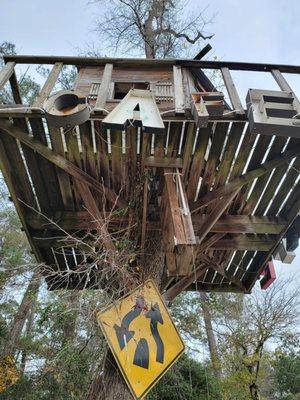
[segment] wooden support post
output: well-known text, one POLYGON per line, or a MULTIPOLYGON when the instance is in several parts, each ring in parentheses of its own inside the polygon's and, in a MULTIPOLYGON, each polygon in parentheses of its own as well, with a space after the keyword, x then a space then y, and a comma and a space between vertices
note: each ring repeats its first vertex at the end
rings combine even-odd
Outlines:
POLYGON ((59 62, 55 63, 48 77, 47 78, 45 83, 41 91, 38 95, 34 101, 33 106, 36 107, 43 107, 43 105, 44 101, 48 98, 55 85, 59 75, 63 67, 63 63, 59 62))
POLYGON ((173 73, 174 93, 175 113, 180 113, 178 114, 184 113, 185 99, 183 87, 183 82, 182 71, 180 66, 173 66, 173 73))
POLYGON ((8 62, 0 71, 0 88, 1 90, 10 78, 14 72, 15 62, 8 62))
POLYGON ((148 194, 148 179, 146 176, 145 180, 143 190, 142 217, 141 239, 141 249, 144 250, 146 237, 147 222, 147 218, 148 194))
POLYGON ((120 207, 126 207, 126 202, 116 195, 112 190, 101 184, 101 183, 71 162, 69 161, 52 150, 39 141, 34 139, 27 134, 21 129, 6 121, 0 121, 0 131, 10 135, 36 152, 51 162, 71 175, 75 178, 90 186, 94 189, 105 195, 105 196, 112 204, 116 204, 120 207))
POLYGON ((106 64, 105 66, 103 75, 99 90, 97 96, 97 98, 94 110, 96 112, 100 111, 101 113, 105 108, 106 102, 108 97, 111 80, 113 68, 113 64, 106 64))
POLYGON ((282 74, 279 70, 272 70, 271 73, 273 77, 282 91, 286 91, 292 93, 294 97, 294 104, 296 109, 299 114, 300 112, 300 102, 296 95, 282 74))
POLYGON ((227 68, 222 68, 221 70, 224 82, 231 102, 233 109, 234 110, 235 110, 237 114, 241 114, 241 115, 245 114, 245 112, 233 80, 229 69, 227 68))
POLYGON ((169 169, 164 169, 165 188, 162 203, 163 204, 162 211, 163 238, 166 252, 167 253, 173 253, 176 247, 178 251, 175 256, 175 259, 169 254, 167 260, 168 269, 169 275, 187 275, 190 271, 194 258, 193 247, 196 243, 196 239, 194 231, 186 194, 184 189, 182 177, 179 173, 169 169))

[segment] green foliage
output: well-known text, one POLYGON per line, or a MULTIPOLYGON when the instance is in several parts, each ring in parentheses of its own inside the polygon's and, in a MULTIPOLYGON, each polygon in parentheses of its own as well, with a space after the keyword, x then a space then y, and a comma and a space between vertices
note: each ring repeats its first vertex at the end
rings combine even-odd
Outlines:
POLYGON ((173 366, 161 380, 157 386, 151 391, 146 400, 206 400, 209 398, 210 400, 219 399, 219 389, 216 383, 216 381, 211 372, 206 366, 186 356, 182 356, 180 360, 173 366))
POLYGON ((300 349, 287 352, 277 351, 275 357, 273 365, 275 373, 278 389, 282 396, 287 399, 289 395, 292 400, 292 395, 300 395, 300 349))
MULTIPOLYGON (((29 76, 26 70, 19 78, 19 87, 21 96, 24 104, 31 104, 36 96, 40 92, 40 87, 30 75, 29 76)), ((4 64, 4 60, 3 62, 2 56, 7 55, 14 55, 17 53, 16 46, 12 43, 5 41, 0 44, 0 69, 4 64)), ((12 94, 8 85, 6 85, 4 89, 0 91, 0 103, 13 103, 12 94)))

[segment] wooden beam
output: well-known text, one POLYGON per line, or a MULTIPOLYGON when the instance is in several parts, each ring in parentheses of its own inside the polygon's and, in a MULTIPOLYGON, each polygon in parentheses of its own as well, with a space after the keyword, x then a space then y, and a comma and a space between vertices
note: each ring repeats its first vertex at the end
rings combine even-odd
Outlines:
MULTIPOLYGON (((237 215, 224 215, 211 227, 210 232, 216 232, 214 233, 222 232, 226 233, 257 234, 279 234, 283 228, 286 224, 286 222, 283 218, 279 217, 259 216, 237 215)), ((192 218, 194 229, 197 234, 200 228, 205 224, 209 218, 209 215, 203 214, 199 215, 197 214, 193 214, 192 218)))
MULTIPOLYGON (((246 234, 279 234, 287 223, 285 219, 279 217, 236 215, 225 215, 218 220, 211 229, 210 232, 217 233, 246 234)), ((47 216, 52 220, 58 223, 61 228, 67 230, 72 230, 95 229, 96 225, 91 219, 91 216, 85 211, 64 211, 47 216)), ((26 218, 27 222, 33 229, 40 230, 45 228, 55 230, 55 226, 50 224, 44 217, 37 214, 28 212, 26 218)), ((128 223, 128 216, 122 216, 110 215, 109 224, 117 227, 128 223)), ((197 231, 209 217, 208 215, 197 215, 193 214, 192 221, 196 235, 197 231)), ((147 230, 161 231, 161 223, 153 221, 147 221, 147 230)))
POLYGON ((239 287, 245 292, 246 292, 246 288, 242 285, 241 281, 229 275, 224 268, 217 263, 211 258, 208 256, 204 254, 201 254, 199 257, 201 261, 205 263, 208 266, 212 268, 229 281, 233 283, 239 287))
POLYGON ((21 55, 8 55, 4 57, 5 62, 13 61, 17 63, 30 64, 54 64, 57 62, 61 62, 65 65, 92 66, 105 66, 108 62, 120 67, 131 66, 136 68, 141 66, 168 67, 175 65, 179 65, 183 67, 206 69, 220 69, 226 67, 231 70, 248 71, 254 71, 269 72, 272 70, 277 69, 284 73, 300 73, 300 65, 294 65, 274 64, 260 63, 238 62, 226 61, 209 61, 185 59, 159 59, 133 58, 109 58, 87 57, 61 56, 43 56, 21 55))
POLYGON ((198 234, 198 242, 200 245, 208 233, 220 217, 230 204, 239 191, 239 189, 234 191, 229 195, 223 197, 215 206, 212 210, 207 219, 203 224, 201 228, 197 234, 198 234))
POLYGON ((104 195, 112 204, 115 204, 122 208, 127 206, 126 202, 123 199, 119 197, 110 189, 106 187, 100 183, 94 178, 72 163, 63 157, 47 147, 42 143, 34 139, 23 131, 23 130, 15 126, 11 123, 6 121, 0 121, 0 131, 8 134, 38 153, 39 154, 80 181, 87 184, 104 195))
POLYGON ((15 62, 8 62, 0 71, 0 90, 3 88, 10 78, 14 72, 15 62))
POLYGON ((202 263, 192 272, 187 276, 181 279, 169 289, 165 292, 164 297, 167 302, 171 302, 172 301, 181 293, 193 283, 199 279, 205 274, 208 267, 202 263))
MULTIPOLYGON (((235 250, 246 251, 244 250, 253 251, 262 251, 267 252, 273 247, 277 240, 271 239, 267 237, 263 237, 240 235, 231 236, 233 237, 229 238, 224 238, 217 241, 210 245, 210 249, 215 250, 235 250)), ((202 248, 204 244, 200 244, 201 248, 202 248)))
POLYGON ((176 158, 163 157, 153 156, 148 156, 150 157, 145 157, 145 166, 147 167, 151 167, 170 168, 177 168, 181 169, 183 167, 183 163, 182 159, 178 157, 176 158))
POLYGON ((256 281, 259 277, 266 264, 272 256, 276 250, 277 246, 284 236, 291 225, 298 216, 300 212, 300 183, 298 182, 287 202, 280 214, 287 222, 286 226, 282 230, 276 241, 266 254, 259 256, 255 259, 253 261, 244 275, 243 280, 244 284, 250 291, 254 285, 256 281))
POLYGON ((234 179, 225 185, 216 189, 204 196, 198 201, 194 203, 192 213, 196 212, 213 201, 225 196, 251 182, 257 178, 265 174, 273 169, 278 167, 290 161, 294 158, 300 155, 300 145, 296 145, 293 150, 283 152, 278 156, 271 160, 264 163, 259 167, 250 171, 239 177, 234 179))
POLYGON ((204 242, 198 246, 197 247, 197 254, 201 253, 202 252, 207 250, 212 247, 215 243, 220 241, 225 234, 226 233, 216 233, 204 242))
POLYGON ((235 110, 237 114, 245 114, 245 112, 239 96, 235 85, 232 78, 230 71, 226 66, 225 68, 221 68, 221 70, 224 82, 231 102, 233 109, 234 110, 235 110))
POLYGON ((42 108, 43 106, 44 101, 48 98, 55 85, 59 75, 60 74, 63 67, 63 63, 59 62, 55 63, 50 73, 45 82, 41 91, 37 96, 34 101, 33 106, 42 108))
POLYGON ((175 66, 174 64, 173 69, 173 75, 174 93, 175 113, 184 113, 185 102, 185 98, 183 86, 183 82, 182 71, 180 66, 175 66))
POLYGON ((99 90, 97 94, 97 98, 96 103, 94 109, 95 112, 99 111, 103 111, 105 108, 108 97, 111 80, 113 68, 113 64, 109 63, 108 62, 105 66, 99 90))

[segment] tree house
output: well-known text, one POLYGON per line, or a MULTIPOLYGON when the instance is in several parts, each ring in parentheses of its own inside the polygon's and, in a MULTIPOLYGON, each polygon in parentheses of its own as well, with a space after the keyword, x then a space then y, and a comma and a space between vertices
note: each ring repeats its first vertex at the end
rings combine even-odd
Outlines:
MULTIPOLYGON (((300 207, 300 148, 299 101, 282 73, 300 73, 300 66, 293 66, 193 60, 164 60, 61 57, 6 56, 5 66, 0 73, 0 88, 9 81, 13 92, 14 104, 0 105, 0 166, 34 254, 43 267, 49 289, 70 288, 101 288, 107 284, 100 271, 101 265, 91 261, 86 252, 87 247, 116 251, 111 236, 133 226, 136 245, 142 256, 147 256, 148 237, 162 238, 165 257, 165 273, 163 290, 170 301, 183 290, 249 292, 275 255, 282 254, 281 246, 289 253, 298 245, 299 230, 297 221, 300 207), (78 72, 74 88, 75 93, 88 104, 89 112, 81 124, 75 126, 54 125, 47 117, 43 104, 49 101, 59 75, 64 65, 75 65, 78 72), (52 64, 53 68, 33 106, 22 104, 14 69, 16 64, 52 64), (279 86, 278 91, 250 90, 247 100, 247 111, 243 106, 231 75, 230 70, 259 71, 272 75, 279 86), (203 69, 216 69, 221 72, 230 103, 204 74, 203 69), (99 232, 100 242, 92 245, 89 238, 94 232, 99 232)), ((267 287, 265 274, 262 286, 267 287)))

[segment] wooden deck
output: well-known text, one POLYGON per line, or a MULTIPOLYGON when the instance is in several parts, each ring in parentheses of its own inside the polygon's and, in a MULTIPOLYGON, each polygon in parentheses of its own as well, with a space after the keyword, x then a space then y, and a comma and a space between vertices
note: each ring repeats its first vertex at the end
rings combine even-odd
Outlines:
MULTIPOLYGON (((95 117, 69 133, 48 127, 43 116, 32 109, 28 115, 16 108, 10 115, 0 114, 0 166, 33 251, 38 261, 51 267, 51 274, 45 266, 45 276, 50 289, 67 288, 99 288, 104 283, 97 280, 97 267, 91 267, 90 273, 80 272, 83 264, 90 263, 85 253, 84 242, 89 243, 89 237, 98 227, 98 213, 95 206, 99 209, 109 232, 115 232, 133 224, 141 247, 147 253, 147 235, 165 234, 161 217, 162 203, 169 173, 172 178, 179 176, 185 190, 196 241, 192 246, 192 274, 182 277, 175 273, 166 280, 166 289, 171 290, 179 285, 189 290, 250 292, 261 272, 299 213, 300 205, 300 139, 250 134, 246 115, 242 112, 231 120, 211 120, 207 128, 197 128, 190 115, 164 117, 167 135, 143 134, 139 128, 129 128, 125 131, 103 131, 100 118, 95 117), (129 211, 135 188, 134 181, 144 186, 139 195, 140 213, 132 218, 129 211), (82 245, 69 241, 71 236, 78 238, 82 245), (110 214, 113 205, 115 210, 110 214)), ((0 83, 10 79, 13 89, 16 104, 21 104, 13 71, 6 67, 6 71, 0 75, 0 83)), ((56 63, 56 72, 47 81, 37 105, 53 87, 53 77, 60 69, 56 63)), ((170 271, 170 255, 166 249, 166 262, 170 271)), ((14 60, 5 65, 14 66, 14 60)), ((282 90, 285 83, 281 80, 282 90)), ((226 69, 223 74, 228 77, 226 69)))

